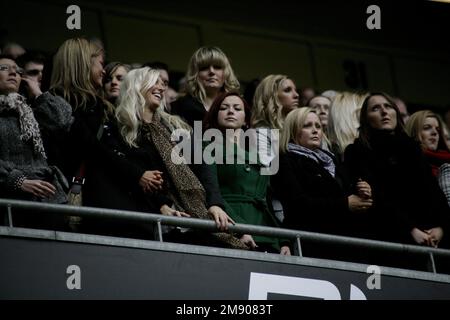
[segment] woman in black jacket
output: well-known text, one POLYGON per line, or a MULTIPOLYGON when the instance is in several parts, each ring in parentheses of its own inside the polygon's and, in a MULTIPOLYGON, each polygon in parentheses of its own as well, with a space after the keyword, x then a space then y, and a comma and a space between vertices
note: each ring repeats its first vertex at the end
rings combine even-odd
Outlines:
POLYGON ((359 137, 354 144, 348 146, 345 152, 344 161, 353 181, 360 179, 367 180, 372 187, 374 204, 367 217, 366 231, 369 237, 382 240, 438 247, 443 237, 443 231, 445 230, 450 212, 444 196, 431 172, 431 169, 425 160, 418 144, 406 135, 401 117, 397 107, 390 97, 383 93, 372 93, 364 101, 360 116, 360 130, 359 137))
POLYGON ((295 110, 287 115, 282 133, 280 147, 281 151, 279 172, 273 178, 275 192, 280 199, 283 206, 285 217, 283 224, 286 228, 326 233, 341 234, 346 234, 350 231, 348 225, 352 221, 351 214, 360 215, 372 206, 370 185, 363 181, 358 181, 355 186, 355 194, 347 193, 348 188, 345 183, 345 179, 335 164, 334 155, 320 148, 323 135, 322 127, 318 116, 312 108, 304 107, 295 110))

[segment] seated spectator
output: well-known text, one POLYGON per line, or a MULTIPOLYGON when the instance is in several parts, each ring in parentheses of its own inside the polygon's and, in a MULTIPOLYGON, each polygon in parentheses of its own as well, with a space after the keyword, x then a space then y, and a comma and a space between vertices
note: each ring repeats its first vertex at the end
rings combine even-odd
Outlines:
MULTIPOLYGON (((46 153, 39 125, 46 129, 58 127, 58 119, 66 119, 70 122, 70 107, 62 99, 48 98, 49 94, 36 94, 33 107, 36 113, 44 120, 39 124, 32 109, 26 102, 25 98, 17 93, 22 79, 23 71, 11 57, 1 55, 0 60, 0 197, 60 204, 67 202, 66 194, 68 186, 67 181, 57 167, 48 165, 46 153)), ((60 219, 52 214, 33 215, 20 212, 14 216, 16 226, 56 228, 60 219)), ((34 90, 38 92, 38 87, 35 82, 34 90)))
POLYGON ((433 247, 439 247, 447 227, 450 211, 445 198, 423 157, 422 152, 417 143, 406 134, 400 112, 391 98, 383 93, 372 93, 364 100, 360 115, 360 127, 359 138, 352 144, 348 146, 345 152, 345 164, 353 182, 363 179, 371 185, 373 194, 373 207, 369 210, 367 236, 380 240, 423 245, 433 247))
MULTIPOLYGON (((256 129, 257 141, 257 150, 260 163, 264 166, 270 169, 266 172, 272 175, 276 173, 272 169, 273 161, 279 153, 279 149, 278 145, 279 139, 279 131, 283 126, 284 120, 288 114, 299 106, 299 95, 295 83, 285 75, 268 75, 259 83, 255 91, 252 109, 251 126, 256 129)), ((284 219, 282 206, 271 188, 268 193, 269 204, 280 222, 284 219)))
MULTIPOLYGON (((232 219, 239 223, 275 227, 279 225, 277 220, 269 209, 266 199, 270 175, 261 175, 259 163, 250 163, 250 156, 241 139, 245 129, 249 127, 250 121, 250 109, 245 101, 235 92, 219 94, 205 118, 205 129, 219 129, 223 134, 222 144, 217 146, 224 151, 222 161, 216 164, 218 180, 221 193, 229 207, 227 211, 232 219), (226 136, 225 132, 228 128, 234 130, 234 135, 226 136), (230 155, 233 155, 233 161, 229 164, 230 155)), ((265 236, 254 236, 247 234, 241 236, 240 240, 254 250, 278 253, 285 255, 290 255, 290 250, 288 246, 281 246, 278 239, 265 236)))

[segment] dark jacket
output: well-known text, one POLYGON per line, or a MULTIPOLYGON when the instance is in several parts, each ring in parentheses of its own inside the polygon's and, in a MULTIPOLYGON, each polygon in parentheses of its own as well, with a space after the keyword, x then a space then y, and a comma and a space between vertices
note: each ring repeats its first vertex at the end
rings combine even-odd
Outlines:
MULTIPOLYGON (((340 234, 345 233, 344 227, 349 218, 349 214, 347 196, 342 183, 331 175, 324 167, 315 161, 304 156, 289 152, 280 155, 279 172, 272 178, 272 182, 276 195, 280 200, 282 204, 285 218, 282 225, 287 228, 324 233, 340 234)), ((340 176, 339 171, 336 176, 340 176)))
POLYGON ((369 211, 365 225, 366 231, 369 237, 381 240, 409 243, 414 243, 410 233, 414 226, 422 230, 439 226, 446 229, 450 212, 444 196, 431 172, 431 169, 424 159, 421 149, 417 143, 405 135, 390 135, 381 133, 374 133, 370 142, 371 148, 367 147, 358 139, 345 150, 344 160, 351 178, 355 183, 359 177, 371 184, 374 204, 369 211))
POLYGON ((197 99, 188 94, 188 95, 182 97, 171 103, 172 114, 180 116, 184 120, 194 129, 194 121, 203 121, 205 116, 207 112, 205 108, 201 102, 197 99))

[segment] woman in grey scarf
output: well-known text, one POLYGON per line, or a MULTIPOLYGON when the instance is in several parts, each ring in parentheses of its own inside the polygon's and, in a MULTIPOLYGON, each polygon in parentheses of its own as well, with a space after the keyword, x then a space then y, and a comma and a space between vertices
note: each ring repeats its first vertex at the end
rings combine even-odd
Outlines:
MULTIPOLYGON (((17 65, 14 60, 6 56, 0 56, 0 197, 52 203, 63 203, 67 202, 66 194, 67 182, 57 167, 49 166, 41 134, 41 129, 48 130, 64 127, 69 128, 71 119, 71 110, 69 105, 65 104, 62 100, 47 93, 43 94, 35 83, 31 79, 22 78, 22 71, 17 65), (34 110, 26 103, 26 99, 18 93, 20 82, 24 80, 28 91, 33 94, 34 99, 33 104, 34 110), (42 123, 37 122, 34 111, 38 114, 38 118, 42 119, 42 123)), ((24 216, 24 221, 31 221, 24 216)))

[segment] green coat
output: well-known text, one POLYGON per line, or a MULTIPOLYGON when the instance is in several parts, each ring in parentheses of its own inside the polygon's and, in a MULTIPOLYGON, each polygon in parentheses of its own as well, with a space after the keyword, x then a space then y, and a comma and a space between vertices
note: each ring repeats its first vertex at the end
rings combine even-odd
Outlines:
MULTIPOLYGON (((221 193, 225 201, 226 211, 235 222, 239 223, 273 227, 279 227, 278 221, 269 209, 266 199, 270 176, 265 176, 260 174, 261 165, 257 164, 249 164, 249 153, 240 149, 245 156, 245 164, 237 164, 237 150, 238 146, 234 144, 234 159, 233 164, 226 164, 226 151, 224 147, 223 164, 216 164, 218 181, 221 193)), ((254 240, 257 244, 262 244, 269 245, 279 252, 280 246, 279 239, 256 235, 252 236, 254 240)))

